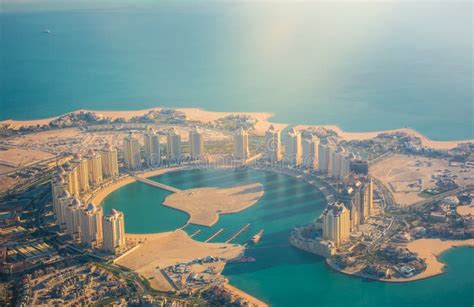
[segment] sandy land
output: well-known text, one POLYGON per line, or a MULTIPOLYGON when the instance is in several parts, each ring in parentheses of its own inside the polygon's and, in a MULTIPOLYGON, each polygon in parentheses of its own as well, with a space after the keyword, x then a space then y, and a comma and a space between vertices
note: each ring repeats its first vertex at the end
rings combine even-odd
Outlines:
POLYGON ((127 234, 127 238, 134 240, 141 240, 142 244, 137 248, 117 261, 117 264, 130 268, 143 276, 149 280, 151 285, 160 289, 163 278, 159 269, 167 267, 182 262, 189 262, 195 259, 210 256, 222 258, 226 260, 236 258, 242 255, 244 251, 244 247, 239 245, 220 243, 205 243, 196 241, 192 239, 182 230, 175 230, 177 231, 155 234, 138 235, 131 234, 127 234))
POLYGON ((229 188, 202 188, 186 190, 169 195, 162 204, 185 212, 190 215, 189 223, 202 225, 210 227, 217 222, 220 214, 235 213, 243 210, 255 204, 263 195, 263 189, 261 183, 255 183, 251 184, 229 188))
POLYGON ((418 194, 425 189, 436 187, 436 183, 431 176, 443 174, 443 170, 449 170, 451 175, 459 175, 455 181, 458 185, 463 186, 474 184, 474 171, 465 172, 461 172, 461 168, 457 166, 449 166, 449 162, 443 159, 439 159, 416 156, 411 156, 399 154, 395 154, 372 165, 370 169, 371 175, 382 182, 392 192, 395 202, 401 206, 407 206, 425 199, 418 194), (408 186, 418 181, 420 184, 419 188, 415 188, 408 186))
POLYGON ((457 213, 463 216, 467 216, 469 215, 474 216, 474 205, 464 205, 462 206, 458 206, 456 209, 457 213))
POLYGON ((425 259, 427 265, 427 269, 423 272, 417 275, 410 278, 391 279, 390 281, 410 281, 417 280, 438 275, 444 272, 445 265, 436 258, 445 251, 453 247, 466 246, 474 246, 474 239, 464 240, 448 240, 444 241, 439 239, 420 239, 411 242, 407 244, 407 248, 411 251, 417 253, 419 257, 425 259))
POLYGON ((245 299, 255 306, 264 307, 268 306, 269 305, 260 300, 252 296, 229 284, 225 284, 225 288, 226 288, 237 295, 245 299))
POLYGON ((451 240, 429 239, 418 239, 407 244, 407 248, 411 251, 417 253, 419 257, 425 260, 427 265, 427 269, 419 274, 409 278, 398 278, 392 277, 391 279, 379 278, 372 276, 370 276, 362 272, 362 267, 359 267, 351 269, 341 269, 336 266, 330 258, 325 259, 328 265, 335 270, 345 274, 381 281, 398 283, 403 282, 410 282, 435 276, 443 273, 445 265, 436 258, 449 249, 454 247, 469 246, 474 247, 474 239, 464 240, 451 240))
POLYGON ((43 160, 49 159, 54 157, 54 155, 50 153, 38 150, 27 149, 19 148, 12 148, 2 147, 0 150, 0 164, 4 164, 8 166, 14 167, 23 166, 42 161, 43 160))
POLYGON ((376 131, 368 132, 348 132, 344 131, 339 127, 335 125, 318 125, 314 126, 304 125, 298 125, 297 128, 301 130, 331 130, 335 132, 341 139, 346 140, 366 140, 374 138, 381 133, 388 133, 403 132, 411 136, 419 138, 423 146, 429 147, 435 149, 444 150, 451 149, 463 143, 474 143, 474 139, 468 140, 444 141, 438 141, 432 140, 423 135, 419 132, 413 129, 409 128, 401 128, 397 129, 376 131))
MULTIPOLYGON (((195 108, 173 108, 176 110, 185 113, 187 120, 204 122, 206 123, 214 121, 232 114, 237 115, 244 115, 249 116, 257 120, 257 124, 255 126, 255 134, 263 134, 272 123, 267 121, 273 116, 272 114, 263 112, 213 112, 195 108)), ((117 111, 97 110, 78 110, 70 113, 77 113, 82 111, 93 112, 104 117, 114 119, 119 118, 123 118, 127 120, 131 119, 133 117, 144 115, 150 111, 159 111, 164 108, 159 107, 142 110, 117 111)), ((52 117, 52 118, 22 121, 10 120, 0 121, 0 124, 8 125, 11 129, 18 129, 21 127, 25 127, 49 124, 50 122, 59 117, 52 117)), ((281 129, 285 128, 287 124, 273 124, 276 128, 281 129)))

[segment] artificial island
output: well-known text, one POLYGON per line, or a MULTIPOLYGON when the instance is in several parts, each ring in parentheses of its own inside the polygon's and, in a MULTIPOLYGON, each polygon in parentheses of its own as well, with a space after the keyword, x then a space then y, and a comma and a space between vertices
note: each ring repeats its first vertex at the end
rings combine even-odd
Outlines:
POLYGON ((266 306, 264 302, 232 286, 222 273, 226 264, 259 260, 246 255, 246 246, 265 240, 266 231, 248 223, 239 226, 228 236, 221 227, 202 240, 195 240, 201 230, 186 232, 193 225, 212 227, 224 215, 232 215, 258 205, 266 191, 258 181, 229 187, 208 186, 186 189, 155 180, 160 175, 197 169, 251 169, 282 174, 306 181, 325 196, 326 206, 321 215, 306 225, 295 225, 287 239, 293 247, 325 258, 329 269, 354 276, 386 282, 407 282, 442 274, 444 266, 436 256, 453 246, 474 246, 474 229, 472 197, 474 188, 474 140, 456 141, 433 141, 410 129, 362 133, 345 132, 335 126, 291 126, 269 122, 270 114, 209 112, 203 110, 154 108, 140 111, 96 111, 82 110, 43 120, 1 122, 0 167, 1 197, 0 230, 1 272, 11 278, 1 286, 23 305, 127 303, 131 305, 151 304, 164 306, 219 305, 266 306), (170 193, 163 200, 149 199, 154 203, 184 212, 188 217, 185 223, 172 231, 157 233, 126 233, 127 215, 115 208, 104 213, 103 202, 111 193, 136 181, 170 193))

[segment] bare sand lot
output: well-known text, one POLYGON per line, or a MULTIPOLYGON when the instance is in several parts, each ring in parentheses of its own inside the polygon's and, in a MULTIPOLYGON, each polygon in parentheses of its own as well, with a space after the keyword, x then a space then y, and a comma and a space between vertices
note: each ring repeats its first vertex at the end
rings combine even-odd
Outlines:
POLYGON ((175 230, 177 231, 155 234, 127 234, 127 238, 142 241, 140 246, 119 259, 116 263, 131 269, 135 271, 149 280, 151 285, 161 290, 164 283, 165 287, 167 282, 163 282, 163 277, 159 269, 167 267, 182 262, 189 262, 195 259, 210 256, 216 257, 228 260, 236 258, 242 255, 244 251, 244 247, 239 245, 220 243, 205 243, 196 241, 192 239, 183 230, 175 230))
POLYGON ((391 191, 397 204, 401 206, 407 206, 425 199, 418 194, 425 189, 436 187, 436 182, 432 179, 432 175, 440 175, 444 173, 458 176, 455 181, 458 185, 462 186, 474 184, 474 171, 465 172, 461 172, 462 169, 458 166, 449 166, 448 160, 398 154, 378 162, 371 166, 370 170, 370 174, 385 184, 391 191))
POLYGON ((417 253, 419 257, 425 259, 427 265, 427 269, 423 272, 417 275, 410 278, 391 279, 390 281, 411 281, 421 279, 438 275, 444 272, 445 265, 436 258, 445 251, 453 247, 468 246, 474 247, 474 239, 464 240, 446 240, 446 241, 438 239, 420 239, 411 242, 407 244, 407 248, 411 251, 417 253))
POLYGON ((474 216, 474 205, 461 205, 463 206, 458 206, 456 209, 457 213, 463 216, 467 216, 469 215, 474 216))
POLYGON ((419 132, 413 129, 409 128, 402 128, 390 130, 386 130, 366 132, 348 132, 344 131, 339 127, 335 125, 299 125, 295 128, 302 130, 312 130, 317 131, 318 129, 325 130, 331 130, 335 132, 340 138, 347 141, 352 140, 366 140, 374 138, 381 133, 390 133, 401 132, 405 133, 410 136, 419 138, 423 146, 429 147, 435 149, 442 150, 446 150, 454 148, 460 144, 467 143, 474 143, 474 139, 468 140, 442 141, 438 141, 432 140, 428 138, 419 132))
POLYGON ((251 184, 228 188, 202 188, 186 190, 169 195, 162 204, 185 212, 190 215, 189 223, 202 225, 210 227, 217 222, 220 214, 235 213, 243 210, 255 204, 263 195, 263 189, 260 183, 251 184))
POLYGON ((8 166, 15 167, 28 165, 33 163, 43 161, 41 160, 49 159, 54 157, 54 155, 50 153, 38 150, 18 148, 12 148, 2 147, 0 150, 0 164, 4 164, 8 166))

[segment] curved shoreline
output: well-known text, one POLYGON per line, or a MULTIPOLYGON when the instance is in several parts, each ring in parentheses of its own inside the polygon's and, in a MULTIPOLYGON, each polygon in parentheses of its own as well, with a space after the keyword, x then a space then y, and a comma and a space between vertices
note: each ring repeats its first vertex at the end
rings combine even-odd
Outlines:
POLYGON ((442 254, 454 248, 461 247, 474 247, 474 239, 464 240, 451 240, 429 239, 419 239, 406 244, 409 250, 417 253, 419 257, 425 259, 427 266, 424 272, 408 278, 393 278, 389 279, 383 278, 378 278, 359 271, 354 272, 339 268, 338 266, 334 264, 330 258, 326 258, 326 264, 335 271, 347 275, 360 278, 364 278, 377 281, 391 283, 398 283, 413 282, 438 276, 445 273, 446 264, 438 259, 442 254))

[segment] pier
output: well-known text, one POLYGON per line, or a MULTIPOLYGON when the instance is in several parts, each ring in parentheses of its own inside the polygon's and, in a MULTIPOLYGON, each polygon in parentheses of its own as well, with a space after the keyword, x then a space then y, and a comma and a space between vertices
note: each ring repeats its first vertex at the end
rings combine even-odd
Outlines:
POLYGON ((191 237, 191 238, 199 234, 200 232, 201 234, 201 229, 199 229, 197 230, 189 236, 191 237))
POLYGON ((225 242, 225 243, 229 243, 234 240, 241 234, 248 229, 251 225, 250 223, 243 226, 238 230, 230 237, 225 242))
POLYGON ((159 182, 151 180, 146 178, 135 176, 133 176, 133 178, 140 182, 156 187, 162 189, 175 193, 177 193, 181 191, 181 190, 159 182))
POLYGON ((218 236, 218 235, 224 231, 224 228, 221 228, 218 230, 207 239, 204 242, 206 243, 218 236))

